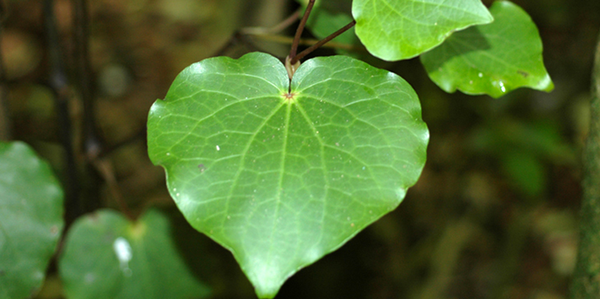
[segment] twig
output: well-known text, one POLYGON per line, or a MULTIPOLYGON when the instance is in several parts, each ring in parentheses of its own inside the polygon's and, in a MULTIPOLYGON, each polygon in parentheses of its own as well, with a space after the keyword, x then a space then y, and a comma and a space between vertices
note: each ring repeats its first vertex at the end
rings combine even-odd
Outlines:
MULTIPOLYGON (((2 55, 0 52, 0 140, 10 140, 12 137, 12 132, 10 116, 9 110, 8 95, 8 84, 7 80, 5 67, 2 55)), ((2 39, 4 32, 4 21, 7 15, 7 9, 4 1, 0 0, 0 50, 2 47, 2 39)))
POLYGON ((138 131, 134 134, 114 144, 107 146, 104 147, 102 152, 99 154, 98 158, 103 158, 109 155, 115 151, 136 141, 141 140, 145 140, 147 132, 146 127, 144 127, 138 131))
POLYGON ((296 22, 299 15, 299 11, 297 10, 292 14, 284 20, 278 24, 274 26, 269 28, 257 27, 251 27, 239 29, 241 34, 250 35, 258 35, 272 33, 278 33, 282 31, 289 26, 295 22, 296 22))
POLYGON ((84 166, 84 176, 86 179, 81 198, 84 211, 92 211, 100 207, 99 182, 98 174, 92 165, 102 151, 102 144, 97 129, 95 118, 95 101, 93 89, 91 83, 91 71, 88 46, 89 40, 88 8, 86 0, 72 0, 71 2, 73 7, 74 39, 75 74, 77 78, 77 87, 83 106, 82 148, 87 163, 84 166))
POLYGON ((66 200, 66 218, 69 223, 84 212, 79 196, 80 186, 72 139, 72 126, 69 111, 69 88, 60 46, 55 17, 53 0, 45 0, 43 7, 46 35, 48 45, 50 65, 49 84, 53 92, 54 96, 56 110, 58 115, 59 137, 60 142, 64 150, 64 159, 66 162, 66 182, 65 186, 66 200))
POLYGON ((241 43, 251 48, 257 48, 253 43, 246 38, 247 35, 253 36, 259 36, 268 35, 279 32, 283 30, 292 24, 298 19, 299 11, 297 11, 291 15, 287 18, 278 24, 274 26, 269 28, 257 27, 253 27, 243 28, 235 32, 225 44, 216 52, 215 52, 214 56, 222 56, 226 54, 230 49, 241 43))
POLYGON ((357 23, 353 20, 348 24, 320 41, 312 46, 306 49, 297 55, 291 58, 290 64, 294 64, 307 55, 313 51, 317 49, 333 39, 351 28, 357 23))
POLYGON ((92 161, 95 168, 106 183, 110 193, 113 198, 119 207, 119 210, 130 220, 135 220, 134 216, 124 200, 117 181, 114 170, 113 165, 108 158, 99 158, 92 161))
POLYGON ((74 25, 75 27, 74 34, 76 65, 76 72, 78 80, 78 88, 83 104, 83 142, 83 146, 86 156, 90 160, 94 159, 101 153, 101 144, 97 129, 95 118, 95 112, 94 95, 92 87, 90 83, 90 77, 91 71, 88 46, 89 39, 88 9, 86 0, 72 0, 74 11, 74 25))
MULTIPOLYGON (((285 44, 293 44, 293 38, 285 36, 268 34, 266 33, 262 33, 260 34, 252 34, 253 37, 267 41, 270 41, 285 44)), ((335 42, 329 42, 320 46, 326 48, 339 49, 355 51, 365 51, 364 47, 354 45, 335 42)), ((312 46, 320 42, 319 40, 313 39, 300 39, 298 44, 306 46, 312 46)))

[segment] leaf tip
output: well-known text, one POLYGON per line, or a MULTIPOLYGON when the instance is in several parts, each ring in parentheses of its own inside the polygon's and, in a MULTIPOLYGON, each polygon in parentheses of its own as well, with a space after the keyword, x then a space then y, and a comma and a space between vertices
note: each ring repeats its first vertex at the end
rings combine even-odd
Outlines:
POLYGON ((540 81, 537 88, 535 88, 546 92, 551 92, 554 88, 554 84, 552 80, 549 75, 549 74, 546 73, 545 75, 540 81))

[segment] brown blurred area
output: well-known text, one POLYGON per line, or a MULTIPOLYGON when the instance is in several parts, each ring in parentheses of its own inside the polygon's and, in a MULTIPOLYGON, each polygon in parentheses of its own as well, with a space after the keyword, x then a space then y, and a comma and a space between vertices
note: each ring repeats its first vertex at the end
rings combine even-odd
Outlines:
MULTIPOLYGON (((532 17, 539 29, 544 46, 544 61, 556 87, 550 94, 521 88, 499 99, 461 94, 446 94, 430 81, 417 59, 393 63, 366 58, 369 63, 392 70, 405 78, 419 94, 431 136, 426 167, 417 185, 412 188, 399 208, 372 225, 340 249, 298 273, 285 284, 277 298, 407 298, 411 299, 464 298, 556 299, 567 298, 568 283, 574 267, 577 244, 577 218, 581 193, 581 170, 580 153, 587 132, 590 73, 593 49, 600 26, 600 2, 596 0, 516 0, 532 17)), ((248 51, 262 50, 283 58, 289 50, 289 44, 262 41, 251 37, 232 39, 234 32, 243 27, 270 27, 289 16, 298 6, 292 0, 97 0, 89 2, 91 84, 95 106, 94 114, 104 151, 101 156, 106 173, 96 176, 98 206, 116 208, 114 188, 136 216, 149 206, 172 206, 173 202, 166 191, 163 169, 152 165, 147 156, 145 130, 149 108, 155 100, 163 98, 176 75, 189 64, 219 54, 238 56, 248 51)), ((6 0, 0 50, 5 65, 9 128, 13 139, 26 141, 54 166, 59 176, 65 177, 68 169, 59 135, 61 123, 56 109, 54 92, 49 84, 53 67, 44 22, 43 0, 6 0)), ((68 83, 69 117, 73 125, 73 142, 78 165, 85 164, 86 155, 81 145, 84 119, 83 107, 76 89, 73 35, 73 12, 71 0, 54 0, 54 9, 59 39, 55 41, 61 49, 68 83)), ((254 298, 254 292, 229 253, 214 244, 212 251, 222 269, 212 279, 216 298, 254 298)), ((60 282, 52 270, 38 298, 62 298, 60 282)), ((279 34, 290 37, 296 28, 291 28, 279 34)), ((332 50, 322 50, 314 55, 331 55, 332 50)), ((87 184, 91 178, 82 178, 80 184, 87 184)))

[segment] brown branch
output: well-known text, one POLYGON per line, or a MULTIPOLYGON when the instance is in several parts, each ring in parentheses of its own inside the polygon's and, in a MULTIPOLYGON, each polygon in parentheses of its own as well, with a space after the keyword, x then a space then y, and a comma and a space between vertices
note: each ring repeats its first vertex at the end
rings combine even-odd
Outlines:
POLYGON ((91 83, 91 69, 89 55, 89 27, 88 4, 86 0, 72 0, 74 32, 73 31, 74 47, 74 53, 73 53, 75 69, 74 73, 77 80, 76 85, 83 108, 83 123, 81 140, 81 144, 86 163, 84 166, 84 175, 85 185, 82 185, 82 206, 85 212, 93 211, 101 206, 99 193, 100 181, 98 174, 92 165, 102 151, 102 144, 97 129, 95 117, 95 100, 93 87, 91 83))
POLYGON ((43 9, 46 35, 50 64, 49 85, 53 92, 55 108, 57 112, 58 124, 58 133, 59 139, 64 151, 64 159, 66 166, 65 192, 66 198, 66 218, 67 222, 71 222, 84 213, 82 204, 79 197, 80 186, 78 177, 78 173, 72 139, 72 127, 70 115, 69 101, 70 93, 69 85, 62 56, 56 22, 53 0, 45 0, 43 4, 43 9))
POLYGON ((297 62, 313 51, 317 49, 333 39, 351 28, 357 23, 353 20, 348 24, 320 41, 312 46, 306 49, 297 55, 292 58, 291 59, 291 64, 295 64, 297 62))
MULTIPOLYGON (((252 37, 263 40, 268 41, 275 42, 283 44, 293 44, 293 38, 285 36, 268 34, 264 33, 259 33, 257 34, 250 34, 252 37)), ((353 51, 365 51, 365 48, 360 46, 354 45, 335 42, 329 42, 320 46, 326 48, 339 49, 353 51)), ((319 40, 313 39, 300 39, 298 43, 300 45, 308 46, 312 46, 320 42, 319 40)))
POLYGON ((288 27, 292 24, 297 21, 299 15, 299 11, 295 11, 295 12, 286 18, 286 19, 272 27, 268 28, 258 27, 249 27, 240 29, 240 34, 251 35, 258 35, 272 33, 277 33, 282 31, 288 27))
POLYGON ((75 51, 74 55, 75 59, 77 83, 77 87, 83 103, 83 148, 88 159, 91 160, 98 156, 101 151, 101 144, 99 136, 97 133, 97 128, 95 119, 94 98, 93 88, 91 82, 91 71, 89 55, 89 33, 88 6, 86 0, 72 0, 74 12, 74 35, 75 51))
POLYGON ((113 165, 111 161, 107 158, 102 159, 98 158, 92 162, 95 168, 106 183, 109 191, 111 195, 117 204, 120 210, 129 220, 134 221, 135 217, 127 205, 124 200, 117 181, 115 174, 113 165))
POLYGON ((595 61, 592 73, 590 119, 590 127, 583 155, 584 172, 583 183, 583 195, 580 216, 580 241, 576 268, 572 279, 571 294, 571 299, 594 299, 600 297, 600 174, 600 37, 599 35, 595 55, 595 61))
MULTIPOLYGON (((8 79, 7 79, 3 56, 0 52, 0 140, 9 140, 12 138, 11 117, 10 119, 8 96, 9 96, 8 89, 8 79)), ((2 39, 4 32, 4 20, 6 19, 7 13, 6 3, 0 0, 0 50, 2 47, 2 39)))

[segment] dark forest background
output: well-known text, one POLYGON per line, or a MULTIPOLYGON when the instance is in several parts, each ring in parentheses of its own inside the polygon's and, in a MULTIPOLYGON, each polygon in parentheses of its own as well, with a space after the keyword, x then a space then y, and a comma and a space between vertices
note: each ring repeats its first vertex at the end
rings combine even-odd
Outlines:
MULTIPOLYGON (((565 299, 576 259, 578 213, 581 195, 581 165, 580 156, 589 122, 589 90, 593 51, 600 26, 600 0, 514 0, 529 13, 539 29, 544 46, 544 61, 556 87, 550 94, 521 88, 499 99, 444 92, 429 80, 418 59, 391 63, 372 58, 359 48, 352 53, 376 66, 390 69, 405 78, 418 92, 431 136, 425 171, 399 208, 375 223, 337 251, 292 277, 283 287, 277 298, 400 298, 421 299, 458 298, 565 299)), ((99 207, 119 208, 114 198, 119 196, 136 215, 150 206, 170 207, 174 205, 167 192, 163 169, 153 166, 146 155, 145 128, 149 108, 156 99, 163 98, 174 77, 189 64, 216 55, 238 56, 250 51, 263 51, 284 58, 296 26, 271 36, 240 35, 239 28, 276 25, 299 7, 293 0, 89 0, 89 89, 95 122, 91 122, 78 91, 77 46, 72 37, 76 31, 71 0, 55 0, 52 11, 57 22, 57 35, 51 38, 45 20, 44 0, 9 0, 4 2, 4 16, 0 47, 7 79, 2 86, 8 109, 0 128, 6 138, 26 141, 50 162, 61 179, 71 201, 86 202, 66 215, 71 218, 99 207), (71 121, 72 155, 65 151, 65 118, 71 121), (56 56, 63 60, 65 78, 56 75, 56 56), (62 97, 69 109, 61 112, 58 99, 62 97)), ((199 233, 196 237, 207 243, 207 251, 188 258, 207 262, 215 270, 208 280, 218 298, 253 298, 255 293, 230 254, 199 233)), ((39 298, 63 298, 54 263, 39 298)), ((322 49, 311 55, 334 55, 334 49, 322 49)))

